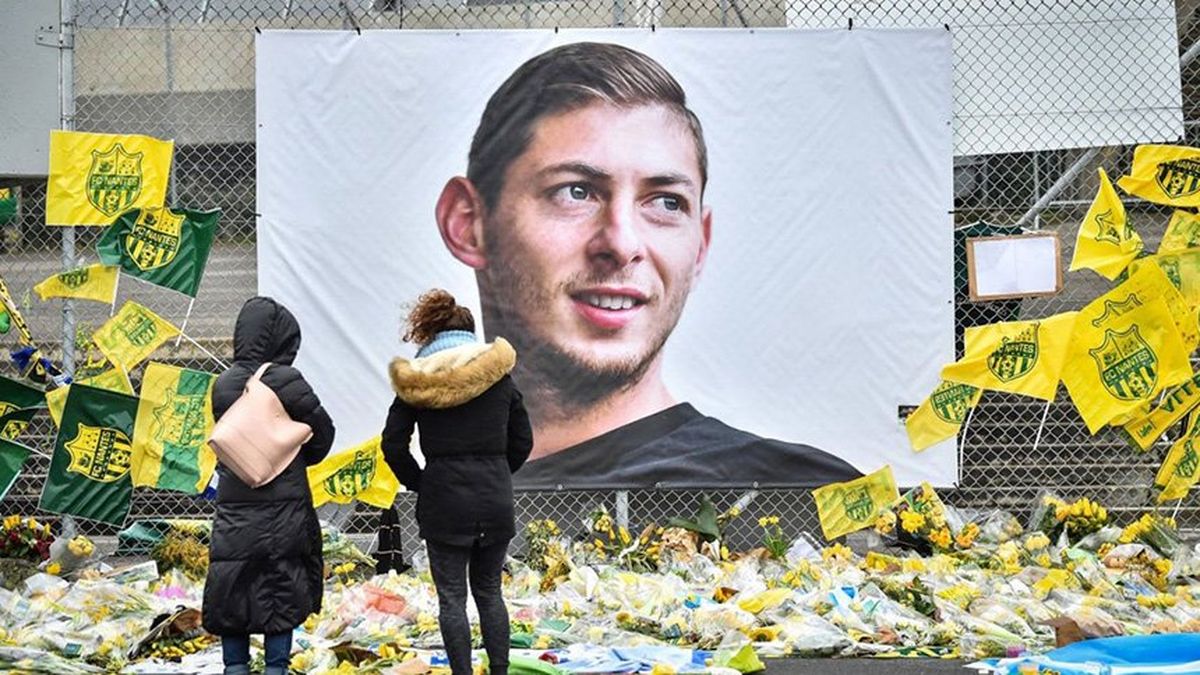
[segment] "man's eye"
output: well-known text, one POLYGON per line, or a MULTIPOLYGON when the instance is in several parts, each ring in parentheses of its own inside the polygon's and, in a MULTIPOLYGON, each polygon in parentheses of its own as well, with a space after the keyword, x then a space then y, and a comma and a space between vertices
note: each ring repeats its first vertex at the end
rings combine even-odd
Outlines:
POLYGON ((581 201, 588 199, 591 195, 591 191, 585 186, 577 184, 573 184, 565 187, 565 194, 571 199, 581 201))
POLYGON ((685 207, 685 203, 682 198, 674 195, 659 195, 652 200, 663 210, 674 212, 684 211, 685 207))

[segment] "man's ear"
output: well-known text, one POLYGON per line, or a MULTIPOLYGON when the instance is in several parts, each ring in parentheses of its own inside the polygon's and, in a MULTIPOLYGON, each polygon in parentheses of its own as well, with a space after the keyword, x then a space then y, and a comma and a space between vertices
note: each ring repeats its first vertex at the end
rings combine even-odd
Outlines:
POLYGON ((483 243, 484 206, 481 197, 472 182, 467 178, 459 176, 450 179, 443 188, 435 208, 435 215, 444 245, 455 258, 472 268, 478 270, 486 267, 486 253, 483 243))
POLYGON ((711 207, 705 206, 702 211, 701 228, 701 240, 694 268, 694 279, 698 279, 700 276, 705 264, 711 240, 712 212, 711 207))

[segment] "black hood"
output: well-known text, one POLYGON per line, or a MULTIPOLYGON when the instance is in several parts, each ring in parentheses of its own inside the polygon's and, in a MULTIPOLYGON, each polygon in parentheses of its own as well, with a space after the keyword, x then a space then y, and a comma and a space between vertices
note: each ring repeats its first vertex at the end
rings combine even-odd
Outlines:
POLYGON ((259 296, 249 299, 243 306, 237 319, 234 331, 234 361, 257 363, 269 362, 291 366, 297 354, 301 340, 300 326, 292 313, 285 307, 271 298, 259 296))

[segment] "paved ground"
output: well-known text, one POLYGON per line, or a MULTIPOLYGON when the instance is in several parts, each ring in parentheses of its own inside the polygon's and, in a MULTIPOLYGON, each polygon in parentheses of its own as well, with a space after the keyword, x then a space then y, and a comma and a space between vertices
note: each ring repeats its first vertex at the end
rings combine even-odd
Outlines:
POLYGON ((864 674, 911 675, 920 675, 938 673, 956 673, 969 674, 975 671, 963 667, 968 662, 959 660, 909 659, 778 659, 767 661, 767 674, 774 675, 809 674, 850 675, 864 674))

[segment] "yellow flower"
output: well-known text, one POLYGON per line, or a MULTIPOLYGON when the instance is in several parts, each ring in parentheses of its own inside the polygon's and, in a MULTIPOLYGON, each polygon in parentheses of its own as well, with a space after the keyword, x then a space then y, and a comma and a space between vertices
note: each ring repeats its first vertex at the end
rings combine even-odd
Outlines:
POLYGON ((887 510, 880 514, 875 521, 874 528, 880 535, 885 535, 890 534, 895 531, 896 521, 896 516, 894 512, 887 510))
POLYGON ((822 558, 827 563, 836 561, 847 562, 853 558, 853 552, 847 547, 839 543, 835 543, 822 549, 822 558))
POLYGON ((48 574, 56 576, 60 574, 61 570, 61 565, 57 562, 52 562, 47 565, 45 572, 48 574))
POLYGON ((927 570, 927 566, 925 560, 919 557, 909 557, 902 560, 902 569, 905 574, 916 574, 925 573, 927 570))
POLYGON ((621 526, 619 531, 621 540, 624 546, 625 545, 627 546, 632 542, 630 534, 628 530, 625 526, 621 526))
POLYGON ((929 533, 929 541, 939 548, 946 549, 950 548, 952 539, 948 528, 944 527, 941 527, 929 533))
POLYGON ((771 642, 776 640, 780 632, 780 628, 776 626, 763 626, 761 627, 754 627, 744 631, 752 642, 771 642))
POLYGON ((1025 549, 1031 552, 1036 550, 1048 547, 1050 544, 1050 540, 1044 533, 1038 532, 1028 537, 1025 542, 1025 549))
POLYGON ((969 549, 973 544, 980 531, 979 526, 974 523, 970 523, 961 530, 955 538, 955 542, 958 547, 962 549, 969 549))
POLYGON ((1051 559, 1048 553, 1042 553, 1035 557, 1035 561, 1039 566, 1047 568, 1051 566, 1051 559))
POLYGON ((941 528, 946 526, 945 514, 941 509, 934 509, 929 513, 928 518, 933 527, 937 528, 941 528))
POLYGON ((910 510, 905 510, 900 513, 901 526, 907 533, 915 533, 925 525, 926 520, 923 515, 910 510))
POLYGON ((1152 563, 1156 571, 1161 575, 1165 576, 1171 572, 1173 565, 1171 560, 1165 558, 1161 558, 1156 560, 1152 563))

